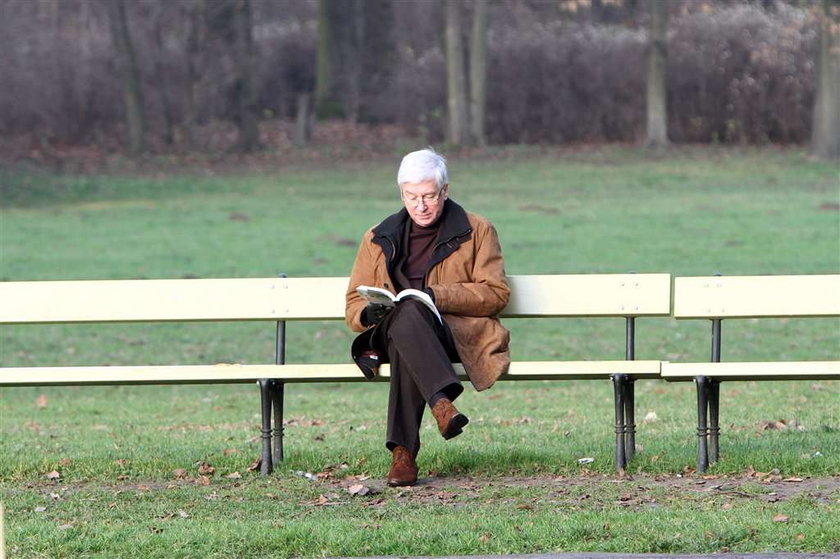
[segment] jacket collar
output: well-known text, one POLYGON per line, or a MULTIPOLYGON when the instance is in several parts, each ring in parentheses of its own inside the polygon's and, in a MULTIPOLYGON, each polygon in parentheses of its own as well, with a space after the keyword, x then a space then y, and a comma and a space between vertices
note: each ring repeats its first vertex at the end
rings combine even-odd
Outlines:
MULTIPOLYGON (((446 199, 443 212, 439 220, 440 224, 440 230, 438 236, 438 242, 446 242, 454 238, 462 236, 472 231, 466 212, 461 206, 450 199, 446 199)), ((398 245, 401 241, 404 228, 410 218, 406 209, 403 208, 398 212, 389 216, 373 229, 374 237, 385 237, 398 245)))

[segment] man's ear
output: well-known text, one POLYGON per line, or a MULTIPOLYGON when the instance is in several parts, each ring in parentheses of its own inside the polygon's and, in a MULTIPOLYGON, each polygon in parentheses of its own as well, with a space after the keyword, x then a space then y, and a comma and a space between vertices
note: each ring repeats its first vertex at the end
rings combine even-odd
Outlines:
POLYGON ((443 186, 442 190, 443 198, 445 201, 448 197, 448 194, 449 184, 447 183, 443 186))

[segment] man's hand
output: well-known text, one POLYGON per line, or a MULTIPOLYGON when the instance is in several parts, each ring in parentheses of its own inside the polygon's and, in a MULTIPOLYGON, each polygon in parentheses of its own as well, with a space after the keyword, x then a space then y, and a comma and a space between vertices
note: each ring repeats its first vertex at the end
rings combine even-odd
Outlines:
POLYGON ((369 303, 363 312, 362 322, 369 326, 377 324, 389 313, 392 308, 378 303, 369 303))

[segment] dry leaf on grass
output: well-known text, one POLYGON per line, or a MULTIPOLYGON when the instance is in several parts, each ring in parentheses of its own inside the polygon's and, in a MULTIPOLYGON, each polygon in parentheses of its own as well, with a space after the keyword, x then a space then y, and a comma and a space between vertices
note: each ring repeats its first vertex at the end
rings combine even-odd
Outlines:
POLYGON ((183 468, 179 468, 173 471, 173 476, 177 479, 184 479, 187 477, 187 473, 185 469, 183 468))
POLYGON ((56 481, 60 479, 61 475, 57 470, 53 470, 44 475, 46 478, 53 481, 56 481))
POLYGON ((209 476, 215 474, 215 468, 208 463, 203 461, 198 464, 198 473, 203 476, 209 476))
POLYGON ((772 521, 775 522, 785 523, 789 521, 789 517, 786 515, 779 513, 781 514, 778 514, 772 518, 772 521))
POLYGON ((35 403, 36 408, 41 409, 43 409, 47 407, 47 401, 48 403, 47 397, 46 395, 42 393, 36 398, 35 403))
POLYGON ((354 496, 362 496, 366 495, 370 493, 370 489, 362 484, 356 484, 349 487, 348 490, 349 493, 354 496))

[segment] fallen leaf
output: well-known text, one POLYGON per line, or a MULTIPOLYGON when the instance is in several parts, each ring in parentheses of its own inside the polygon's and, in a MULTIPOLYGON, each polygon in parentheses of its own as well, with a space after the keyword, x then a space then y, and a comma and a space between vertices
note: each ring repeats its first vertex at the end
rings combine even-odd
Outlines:
POLYGON ((40 512, 44 512, 48 509, 46 507, 40 506, 39 507, 35 507, 34 512, 38 513, 40 512))
POLYGON ((773 517, 771 521, 776 522, 784 523, 789 521, 789 517, 785 515, 780 513, 773 517))
POLYGON ((804 478, 792 477, 782 480, 785 482, 803 482, 804 480, 804 478))
POLYGON ((60 479, 61 475, 58 471, 54 470, 46 474, 45 475, 46 478, 54 481, 60 479))
POLYGON ((203 485, 207 486, 211 484, 211 481, 209 477, 203 475, 198 477, 194 482, 198 485, 203 485))
POLYGON ((185 469, 183 468, 179 468, 173 471, 173 476, 177 479, 184 479, 187 477, 187 473, 185 469))
POLYGON ((362 496, 367 495, 370 491, 370 489, 362 484, 356 484, 348 487, 348 492, 352 495, 357 496, 355 495, 362 496))
POLYGON ((804 534, 800 533, 795 537, 795 540, 799 542, 804 541, 806 537, 804 534))
POLYGON ((47 397, 46 395, 42 393, 36 398, 35 403, 36 408, 41 409, 43 409, 47 407, 47 397))
POLYGON ((125 468, 129 465, 130 461, 129 460, 124 458, 116 459, 116 460, 113 462, 121 468, 125 468))
POLYGON ((482 543, 487 543, 491 540, 492 536, 488 533, 484 532, 486 533, 482 533, 479 539, 482 543))
POLYGON ((654 422, 658 420, 658 417, 655 411, 650 411, 645 415, 644 420, 646 422, 654 422))
POLYGON ((251 472, 260 470, 262 460, 261 457, 257 457, 247 468, 247 471, 251 471, 251 472))
POLYGON ((228 448, 224 450, 223 453, 226 456, 228 456, 232 454, 235 454, 239 451, 235 448, 228 448))
POLYGON ((730 503, 725 503, 722 505, 722 509, 725 510, 731 510, 732 508, 732 504, 730 503))
POLYGON ((319 506, 327 504, 330 500, 323 494, 319 496, 320 497, 316 500, 315 504, 319 506))
POLYGON ((229 479, 239 479, 242 477, 240 473, 238 472, 234 472, 226 476, 229 479))
POLYGON ((198 473, 203 476, 207 476, 215 474, 215 468, 205 461, 201 461, 198 466, 198 473))
POLYGON ((190 518, 190 515, 186 512, 180 509, 178 513, 181 518, 190 518))

